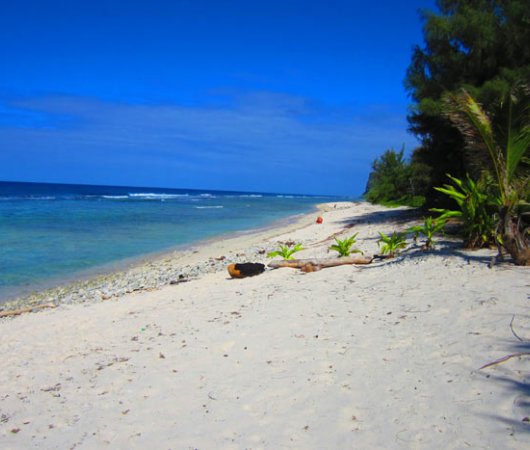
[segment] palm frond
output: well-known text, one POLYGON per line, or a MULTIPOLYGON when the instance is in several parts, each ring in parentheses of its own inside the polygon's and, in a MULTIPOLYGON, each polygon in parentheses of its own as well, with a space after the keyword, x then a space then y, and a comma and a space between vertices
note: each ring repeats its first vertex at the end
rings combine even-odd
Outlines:
POLYGON ((527 160, 526 156, 530 147, 530 126, 522 128, 519 132, 512 132, 507 143, 506 160, 506 174, 509 181, 513 180, 520 163, 527 160))

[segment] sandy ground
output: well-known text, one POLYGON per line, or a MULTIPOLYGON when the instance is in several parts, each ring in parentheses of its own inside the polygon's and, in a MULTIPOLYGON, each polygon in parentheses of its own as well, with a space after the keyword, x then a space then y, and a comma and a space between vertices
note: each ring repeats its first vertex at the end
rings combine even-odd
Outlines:
MULTIPOLYGON (((282 449, 395 449, 530 448, 530 386, 530 357, 524 354, 483 369, 479 367, 510 354, 530 352, 529 269, 505 264, 488 267, 493 251, 463 252, 455 242, 441 237, 437 251, 427 253, 413 245, 401 257, 364 266, 341 266, 307 274, 291 269, 271 270, 252 278, 232 280, 223 272, 206 275, 198 280, 97 303, 70 305, 0 321, 0 449, 90 449, 103 448, 136 449, 282 449)), ((389 232, 410 225, 407 211, 349 203, 328 206, 323 225, 314 224, 314 214, 287 230, 277 230, 266 239, 302 242, 306 248, 299 257, 326 257, 331 234, 359 232, 357 246, 368 254, 377 253, 377 231, 389 232)), ((238 238, 201 250, 213 256, 244 247, 238 238)), ((264 235, 242 237, 245 245, 264 235)))

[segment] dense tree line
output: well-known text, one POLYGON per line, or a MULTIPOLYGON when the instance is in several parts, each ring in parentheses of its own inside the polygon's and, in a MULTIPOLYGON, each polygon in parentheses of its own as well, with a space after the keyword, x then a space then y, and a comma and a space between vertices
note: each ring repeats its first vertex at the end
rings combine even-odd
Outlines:
POLYGON ((421 168, 419 162, 406 160, 404 156, 404 147, 399 152, 392 149, 386 150, 381 157, 377 158, 372 164, 372 171, 369 178, 364 196, 369 202, 393 206, 391 205, 402 204, 412 206, 420 206, 425 202, 425 198, 423 194, 429 182, 428 169, 424 164, 421 168))
POLYGON ((409 161, 404 160, 403 152, 387 151, 374 162, 365 195, 369 201, 382 203, 416 203, 422 195, 431 212, 441 214, 436 220, 439 224, 450 218, 461 220, 464 242, 469 248, 496 244, 501 255, 504 248, 517 264, 530 266, 530 0, 437 0, 438 12, 423 12, 424 45, 415 47, 404 83, 414 103, 408 118, 410 129, 420 140, 421 146, 414 150, 409 161))
MULTIPOLYGON (((484 170, 484 160, 467 151, 464 136, 446 114, 445 101, 448 93, 455 93, 464 87, 487 111, 513 84, 522 82, 530 85, 530 0, 437 0, 438 12, 422 11, 424 44, 414 47, 411 62, 406 75, 405 86, 414 102, 408 119, 411 131, 419 138, 421 145, 411 155, 410 167, 405 170, 412 179, 416 179, 414 196, 424 195, 428 206, 447 206, 448 198, 432 188, 442 185, 448 181, 447 174, 462 178, 468 173, 477 179, 484 170)), ((373 181, 379 178, 376 173, 380 165, 375 162, 366 195, 369 200, 375 189, 380 191, 386 189, 373 181)), ((395 194, 387 191, 386 200, 399 200, 403 195, 399 190, 395 194)))

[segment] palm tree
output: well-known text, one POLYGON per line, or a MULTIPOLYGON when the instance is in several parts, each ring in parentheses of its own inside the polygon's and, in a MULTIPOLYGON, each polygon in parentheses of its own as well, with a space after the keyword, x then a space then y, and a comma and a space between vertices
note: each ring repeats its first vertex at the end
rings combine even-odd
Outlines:
POLYGON ((466 140, 467 148, 475 162, 485 162, 487 168, 494 173, 499 203, 498 234, 502 245, 512 257, 516 265, 530 265, 530 229, 525 222, 528 212, 528 190, 530 175, 528 168, 530 141, 530 90, 528 86, 518 85, 507 91, 498 104, 494 105, 490 114, 465 90, 456 95, 448 95, 447 100, 447 115, 466 140))

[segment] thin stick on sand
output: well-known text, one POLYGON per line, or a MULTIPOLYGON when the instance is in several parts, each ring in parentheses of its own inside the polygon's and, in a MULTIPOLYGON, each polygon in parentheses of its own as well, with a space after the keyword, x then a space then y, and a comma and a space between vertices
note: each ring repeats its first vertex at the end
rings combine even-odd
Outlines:
POLYGON ((518 353, 507 355, 492 362, 485 364, 477 370, 481 370, 485 368, 491 367, 491 366, 499 364, 515 357, 526 356, 530 356, 530 352, 522 352, 518 353))
POLYGON ((510 323, 510 327, 511 331, 514 336, 515 337, 521 342, 530 342, 529 340, 521 338, 515 331, 513 327, 513 323, 515 318, 515 315, 513 315, 510 323))

